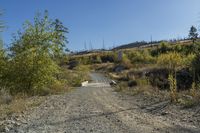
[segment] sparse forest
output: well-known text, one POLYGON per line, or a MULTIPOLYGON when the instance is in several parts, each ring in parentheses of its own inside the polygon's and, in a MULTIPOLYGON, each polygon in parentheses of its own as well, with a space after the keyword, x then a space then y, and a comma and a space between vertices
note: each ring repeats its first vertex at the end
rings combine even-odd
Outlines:
POLYGON ((116 79, 119 83, 119 87, 121 91, 132 88, 137 88, 135 89, 130 89, 136 91, 143 91, 144 86, 152 86, 148 88, 158 89, 162 92, 168 90, 169 94, 171 101, 176 103, 180 103, 186 106, 189 104, 197 104, 200 99, 199 85, 200 85, 199 63, 200 43, 198 37, 198 33, 196 27, 192 26, 188 34, 188 40, 181 42, 182 41, 170 42, 161 42, 154 46, 150 46, 152 45, 147 43, 146 47, 128 48, 110 51, 100 52, 82 55, 77 55, 70 57, 69 62, 77 62, 77 64, 87 65, 91 65, 97 70, 103 71, 109 74, 112 78, 116 79), (184 95, 192 96, 192 99, 184 99, 184 95), (121 59, 119 61, 119 53, 123 54, 121 59))
MULTIPOLYGON (((169 18, 157 18, 162 25, 156 25, 155 18, 151 20, 149 13, 146 17, 141 14, 131 18, 127 13, 133 10, 133 7, 123 9, 118 12, 118 7, 125 6, 121 4, 117 6, 110 12, 105 14, 101 17, 102 8, 97 8, 100 4, 93 3, 91 7, 99 11, 91 15, 91 11, 85 2, 80 5, 73 3, 74 9, 68 8, 66 2, 56 3, 57 4, 65 3, 62 12, 58 12, 57 6, 49 2, 53 8, 52 15, 46 10, 43 12, 36 12, 33 18, 22 23, 20 28, 11 35, 10 34, 11 42, 8 41, 8 35, 15 27, 7 32, 7 23, 3 16, 7 15, 6 11, 0 11, 0 123, 0 132, 39 132, 81 132, 86 133, 90 132, 127 133, 139 132, 143 133, 157 133, 164 132, 168 133, 187 132, 196 133, 200 132, 200 40, 200 36, 199 29, 195 26, 188 27, 187 36, 175 39, 161 40, 164 35, 168 37, 169 32, 165 25, 170 25, 165 22, 169 18), (132 38, 138 38, 145 37, 138 34, 150 34, 150 41, 137 41, 130 43, 119 45, 115 47, 115 42, 125 42, 132 38), (112 46, 105 40, 109 38, 113 41, 113 48, 108 48, 106 45, 112 46), (102 33, 102 48, 99 48, 101 42, 97 39, 102 33), (58 18, 71 19, 70 24, 58 18), (84 42, 84 51, 79 46, 81 41, 84 42), (154 41, 150 32, 158 36, 154 41), (150 26, 145 28, 146 21, 150 21, 150 26), (77 48, 80 52, 71 51, 71 48, 77 48), (132 35, 130 30, 135 30, 136 35, 132 35), (69 48, 69 41, 71 38, 73 42, 69 48), (70 32, 72 27, 74 28, 71 37, 70 32), (152 27, 157 29, 154 31, 150 31, 152 27), (71 11, 69 16, 67 10, 71 11), (78 35, 80 40, 74 36, 78 35), (2 36, 6 32, 6 37, 2 36), (161 31, 163 35, 158 35, 161 31), (142 28, 140 24, 144 24, 142 28), (96 43, 93 39, 96 38, 96 43)), ((169 23, 174 32, 182 31, 184 25, 176 26, 177 29, 173 29, 174 24, 169 23)), ((166 16, 163 12, 160 17, 166 16)), ((10 15, 9 24, 14 24, 10 22, 10 15)), ((143 1, 141 5, 145 5, 143 1)))

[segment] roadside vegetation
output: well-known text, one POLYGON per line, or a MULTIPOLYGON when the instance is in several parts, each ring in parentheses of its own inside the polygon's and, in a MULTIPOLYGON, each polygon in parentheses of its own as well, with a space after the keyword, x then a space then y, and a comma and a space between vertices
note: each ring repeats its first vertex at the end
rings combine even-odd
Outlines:
POLYGON ((83 65, 90 65, 94 69, 98 71, 104 72, 110 76, 110 77, 118 82, 116 89, 116 91, 122 91, 134 95, 140 93, 144 93, 150 96, 154 96, 159 97, 159 95, 161 99, 168 99, 172 102, 177 104, 178 103, 186 107, 189 107, 195 105, 199 102, 200 98, 200 88, 199 90, 200 82, 200 59, 200 42, 198 38, 198 33, 196 28, 192 26, 189 32, 189 40, 181 42, 177 41, 176 43, 172 42, 162 41, 159 45, 140 48, 134 48, 109 51, 95 53, 91 53, 83 55, 77 55, 73 56, 68 60, 71 62, 76 62, 83 65))
MULTIPOLYGON (((0 41, 0 108, 0 119, 4 116, 15 112, 19 112, 33 105, 38 105, 43 100, 31 100, 31 97, 45 96, 51 94, 58 94, 66 92, 70 90, 74 87, 80 86, 82 81, 88 79, 87 73, 89 69, 85 66, 78 66, 73 69, 69 69, 66 63, 68 59, 68 55, 65 51, 67 42, 67 36, 68 30, 62 23, 59 19, 50 19, 47 10, 43 14, 39 13, 36 14, 33 22, 31 21, 26 21, 23 25, 22 30, 17 31, 17 33, 13 35, 12 43, 7 47, 3 46, 3 41, 0 41)), ((0 21, 0 26, 2 32, 5 25, 2 20, 0 21)), ((36 99, 45 99, 40 97, 36 99)))
MULTIPOLYGON (((167 99, 174 103, 178 103, 186 107, 191 107, 199 103, 200 99, 200 42, 197 30, 194 26, 191 27, 188 38, 191 39, 182 42, 176 41, 176 43, 172 42, 162 41, 159 45, 144 47, 121 49, 114 49, 111 51, 103 51, 79 55, 68 56, 66 52, 67 36, 68 30, 59 19, 50 19, 47 11, 43 12, 45 14, 37 13, 33 22, 28 21, 23 24, 22 30, 18 31, 13 37, 12 42, 6 49, 3 45, 3 41, 0 41, 0 112, 5 111, 6 107, 8 111, 15 106, 19 100, 33 96, 45 96, 51 94, 59 94, 71 90, 71 88, 81 86, 82 81, 89 80, 88 73, 91 70, 104 72, 113 79, 117 81, 116 91, 120 91, 129 94, 134 95, 142 93, 151 97, 158 97, 162 99, 167 99)), ((0 20, 0 25, 1 31, 3 31, 4 25, 0 20)), ((24 109, 20 105, 19 109, 24 109)))

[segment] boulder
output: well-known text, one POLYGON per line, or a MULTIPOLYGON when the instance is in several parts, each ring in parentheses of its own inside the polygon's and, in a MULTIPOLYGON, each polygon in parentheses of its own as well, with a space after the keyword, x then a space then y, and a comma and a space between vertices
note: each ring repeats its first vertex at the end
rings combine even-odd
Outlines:
POLYGON ((128 69, 123 65, 116 65, 113 69, 114 72, 123 72, 121 71, 128 69))
POLYGON ((72 69, 79 65, 79 62, 76 60, 73 60, 69 61, 68 65, 68 69, 72 69))

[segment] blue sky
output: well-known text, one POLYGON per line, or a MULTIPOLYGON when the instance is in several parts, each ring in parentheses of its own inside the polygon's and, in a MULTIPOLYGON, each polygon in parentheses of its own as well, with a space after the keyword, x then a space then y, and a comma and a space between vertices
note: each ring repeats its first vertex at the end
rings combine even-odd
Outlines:
POLYGON ((48 10, 51 18, 59 18, 69 30, 68 36, 69 40, 68 48, 71 50, 79 50, 84 49, 84 41, 88 46, 91 41, 93 48, 102 48, 102 43, 104 39, 106 48, 119 45, 141 40, 150 41, 150 37, 152 34, 153 40, 157 40, 184 37, 188 36, 188 31, 191 25, 199 26, 200 22, 200 0, 1 0, 0 8, 5 10, 5 15, 1 18, 5 21, 8 28, 4 31, 3 36, 4 42, 8 44, 11 42, 12 37, 12 33, 16 33, 17 30, 21 28, 24 21, 28 20, 32 20, 37 11, 41 11, 48 10))

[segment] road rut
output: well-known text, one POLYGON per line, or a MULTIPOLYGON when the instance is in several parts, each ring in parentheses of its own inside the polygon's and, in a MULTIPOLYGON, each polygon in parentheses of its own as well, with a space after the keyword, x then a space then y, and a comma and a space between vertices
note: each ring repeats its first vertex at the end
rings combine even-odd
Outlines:
POLYGON ((78 88, 67 94, 50 96, 47 100, 38 107, 26 113, 26 117, 24 119, 25 122, 13 129, 9 132, 30 133, 95 133, 143 133, 178 132, 184 133, 193 132, 199 132, 199 129, 191 125, 173 122, 164 117, 160 116, 156 116, 142 111, 135 101, 126 99, 112 89, 109 85, 110 80, 101 74, 95 73, 91 73, 92 83, 89 83, 88 86, 78 88))

